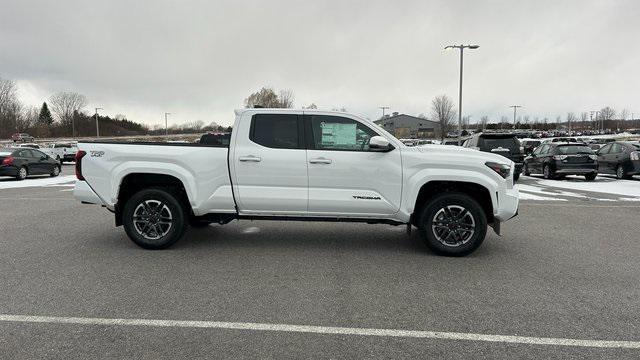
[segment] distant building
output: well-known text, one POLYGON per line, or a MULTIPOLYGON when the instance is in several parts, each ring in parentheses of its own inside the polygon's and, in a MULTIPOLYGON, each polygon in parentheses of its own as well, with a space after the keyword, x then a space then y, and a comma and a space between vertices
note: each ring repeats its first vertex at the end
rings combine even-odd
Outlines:
POLYGON ((439 123, 431 120, 394 112, 392 115, 388 115, 374 122, 398 138, 435 138, 439 133, 439 123))

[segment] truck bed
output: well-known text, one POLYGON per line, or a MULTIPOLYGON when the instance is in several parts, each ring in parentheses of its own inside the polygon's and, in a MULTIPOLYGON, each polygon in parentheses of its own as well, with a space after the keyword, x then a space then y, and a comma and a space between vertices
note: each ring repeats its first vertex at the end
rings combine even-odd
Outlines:
POLYGON ((195 215, 203 215, 207 213, 236 213, 236 208, 232 190, 228 164, 228 148, 209 145, 182 143, 153 143, 137 142, 133 143, 106 141, 102 142, 78 142, 78 150, 87 152, 82 161, 82 173, 85 179, 85 184, 79 180, 77 193, 82 191, 84 187, 89 187, 99 197, 100 203, 113 211, 118 200, 119 188, 125 178, 138 177, 154 174, 173 177, 182 182, 187 193, 189 202, 195 215))

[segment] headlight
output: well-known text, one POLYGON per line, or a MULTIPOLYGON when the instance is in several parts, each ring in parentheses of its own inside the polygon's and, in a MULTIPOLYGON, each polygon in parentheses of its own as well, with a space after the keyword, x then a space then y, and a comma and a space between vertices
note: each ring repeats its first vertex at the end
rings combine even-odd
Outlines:
POLYGON ((508 165, 499 163, 491 162, 487 162, 484 164, 493 170, 501 176, 501 177, 506 179, 510 172, 512 166, 508 165))

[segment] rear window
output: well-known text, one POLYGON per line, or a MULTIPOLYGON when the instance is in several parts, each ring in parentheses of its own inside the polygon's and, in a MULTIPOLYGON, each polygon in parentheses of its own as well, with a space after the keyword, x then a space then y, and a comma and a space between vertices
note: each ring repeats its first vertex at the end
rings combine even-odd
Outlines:
POLYGON ((298 115, 292 114, 257 114, 252 117, 250 133, 250 140, 266 147, 275 148, 302 149, 302 143, 300 133, 303 130, 299 123, 298 115))
POLYGON ((498 148, 502 147, 503 148, 509 149, 512 153, 516 153, 520 152, 520 148, 519 143, 514 137, 480 137, 479 142, 479 146, 481 149, 485 149, 489 150, 498 148))
POLYGON ((209 145, 223 147, 229 147, 231 134, 205 134, 201 136, 199 143, 205 145, 209 145))
POLYGON ((558 154, 566 155, 583 154, 594 154, 594 150, 589 147, 585 145, 586 146, 557 146, 558 154))

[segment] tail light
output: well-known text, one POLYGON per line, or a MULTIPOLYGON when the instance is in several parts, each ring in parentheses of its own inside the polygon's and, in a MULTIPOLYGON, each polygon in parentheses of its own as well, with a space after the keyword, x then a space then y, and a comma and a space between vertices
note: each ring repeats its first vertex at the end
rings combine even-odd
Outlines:
POLYGON ((85 151, 80 150, 76 153, 75 158, 75 171, 77 179, 82 181, 86 179, 82 176, 82 158, 86 155, 85 151))
POLYGON ((634 151, 630 153, 630 159, 634 161, 640 160, 640 152, 636 151, 634 151))
POLYGON ((4 158, 2 162, 3 167, 4 166, 8 166, 13 165, 14 158, 11 156, 7 156, 9 157, 4 158))
POLYGON ((554 155, 553 158, 555 160, 563 160, 567 158, 567 155, 554 155))

